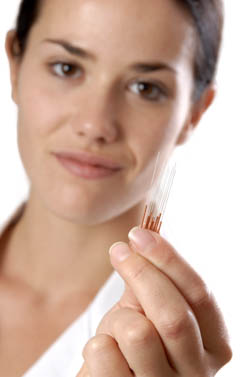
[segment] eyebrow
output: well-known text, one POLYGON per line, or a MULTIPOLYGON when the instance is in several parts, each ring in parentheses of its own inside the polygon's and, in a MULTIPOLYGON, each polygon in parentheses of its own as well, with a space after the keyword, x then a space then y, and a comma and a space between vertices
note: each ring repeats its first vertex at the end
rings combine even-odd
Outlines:
MULTIPOLYGON (((69 53, 76 56, 81 58, 93 60, 93 62, 97 58, 90 52, 80 47, 74 45, 65 40, 59 39, 46 39, 42 42, 47 42, 49 43, 56 44, 62 47, 69 53)), ((148 73, 163 70, 167 70, 172 72, 176 74, 178 73, 175 68, 168 64, 162 62, 158 62, 154 61, 155 62, 141 62, 135 63, 130 66, 131 69, 139 73, 148 73)))
POLYGON ((153 71, 167 70, 177 74, 177 71, 170 65, 165 63, 157 62, 150 62, 146 63, 135 63, 130 67, 137 72, 144 73, 155 72, 153 71))
POLYGON ((87 51, 66 41, 61 39, 46 39, 42 42, 46 42, 59 45, 65 49, 68 52, 73 55, 83 58, 94 60, 96 59, 94 55, 87 51))

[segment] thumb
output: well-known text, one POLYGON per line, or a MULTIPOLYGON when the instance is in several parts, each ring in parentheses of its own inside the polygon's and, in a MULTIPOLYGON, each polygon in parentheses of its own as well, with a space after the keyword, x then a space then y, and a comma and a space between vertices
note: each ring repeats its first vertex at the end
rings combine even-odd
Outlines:
MULTIPOLYGON (((124 292, 121 298, 120 299, 112 309, 113 310, 115 310, 121 308, 129 308, 144 314, 144 312, 141 306, 132 289, 125 280, 125 287, 124 292)), ((129 246, 132 250, 134 253, 134 244, 132 248, 131 242, 129 242, 129 246)))

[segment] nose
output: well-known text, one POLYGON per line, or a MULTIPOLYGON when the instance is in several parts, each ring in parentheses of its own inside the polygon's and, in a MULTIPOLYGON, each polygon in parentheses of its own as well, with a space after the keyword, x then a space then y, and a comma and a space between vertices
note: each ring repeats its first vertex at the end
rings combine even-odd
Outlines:
POLYGON ((94 92, 92 96, 90 92, 88 95, 88 99, 82 98, 81 102, 75 109, 72 119, 72 125, 76 134, 84 139, 88 142, 107 143, 112 143, 116 141, 118 137, 119 133, 119 127, 116 120, 115 115, 116 114, 115 107, 116 105, 114 100, 104 92, 101 96, 94 92))

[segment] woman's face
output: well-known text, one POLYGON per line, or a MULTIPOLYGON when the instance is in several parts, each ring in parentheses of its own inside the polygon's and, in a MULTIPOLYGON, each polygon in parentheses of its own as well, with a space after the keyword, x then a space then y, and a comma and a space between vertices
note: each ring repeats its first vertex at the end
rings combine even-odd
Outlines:
POLYGON ((49 209, 59 216, 78 222, 92 224, 108 220, 131 208, 143 199, 149 186, 158 150, 169 156, 183 131, 190 123, 192 115, 191 96, 193 89, 194 32, 188 15, 172 0, 106 0, 46 0, 43 4, 39 18, 32 28, 24 56, 20 62, 15 58, 11 58, 13 97, 18 107, 18 142, 21 158, 31 183, 31 193, 42 200, 49 209), (111 159, 122 168, 107 177, 96 179, 87 179, 73 175, 60 164, 54 153, 63 151, 78 152, 88 152, 94 155, 111 159))

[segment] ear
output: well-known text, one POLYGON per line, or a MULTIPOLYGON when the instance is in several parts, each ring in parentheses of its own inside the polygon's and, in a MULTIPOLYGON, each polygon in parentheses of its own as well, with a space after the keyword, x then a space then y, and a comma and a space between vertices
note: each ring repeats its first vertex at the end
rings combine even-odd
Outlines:
POLYGON ((17 90, 18 78, 19 70, 21 62, 21 57, 19 51, 18 44, 16 36, 16 32, 15 30, 11 30, 7 33, 5 43, 5 49, 6 51, 9 64, 10 71, 10 75, 12 91, 12 97, 13 101, 17 104, 17 90))
POLYGON ((198 124, 202 116, 212 103, 216 95, 216 86, 215 84, 211 84, 204 92, 200 98, 196 103, 192 105, 192 109, 187 120, 178 137, 176 145, 180 145, 186 142, 198 124))

